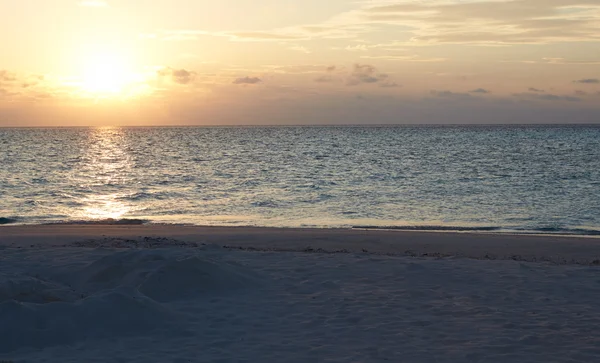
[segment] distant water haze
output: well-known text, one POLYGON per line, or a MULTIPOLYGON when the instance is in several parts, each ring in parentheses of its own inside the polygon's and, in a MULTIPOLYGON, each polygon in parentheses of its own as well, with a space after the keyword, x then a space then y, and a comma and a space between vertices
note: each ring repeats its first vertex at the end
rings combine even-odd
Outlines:
POLYGON ((299 227, 390 227, 394 228, 600 234, 600 126, 449 126, 355 127, 97 128, 0 129, 0 224, 79 223, 181 223, 185 224, 299 227))

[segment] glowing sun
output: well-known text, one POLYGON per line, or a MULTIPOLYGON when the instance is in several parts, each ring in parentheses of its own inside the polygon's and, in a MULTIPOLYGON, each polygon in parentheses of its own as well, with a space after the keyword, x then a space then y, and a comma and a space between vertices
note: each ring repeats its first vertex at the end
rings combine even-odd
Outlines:
POLYGON ((83 91, 93 94, 100 95, 121 94, 132 81, 132 73, 126 58, 115 54, 95 54, 88 57, 84 60, 84 63, 81 87, 83 91))

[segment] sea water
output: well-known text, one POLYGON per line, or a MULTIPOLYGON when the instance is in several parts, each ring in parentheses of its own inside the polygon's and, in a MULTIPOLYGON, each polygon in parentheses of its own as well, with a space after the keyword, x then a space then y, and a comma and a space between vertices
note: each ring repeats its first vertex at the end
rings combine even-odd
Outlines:
POLYGON ((386 228, 600 234, 600 126, 557 126, 473 126, 285 127, 11 128, 0 129, 0 224, 83 223, 170 223, 203 225, 305 227, 373 227, 386 228))

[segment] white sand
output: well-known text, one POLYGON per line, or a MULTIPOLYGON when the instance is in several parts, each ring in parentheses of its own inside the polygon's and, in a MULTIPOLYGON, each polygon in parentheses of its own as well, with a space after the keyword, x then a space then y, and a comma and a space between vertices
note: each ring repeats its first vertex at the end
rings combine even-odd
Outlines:
MULTIPOLYGON (((0 228, 0 360, 27 362, 503 362, 600 362, 600 268, 581 264, 597 258, 597 239, 548 239, 547 246, 539 245, 544 240, 523 238, 493 239, 479 235, 479 244, 487 244, 485 250, 500 252, 497 258, 556 256, 555 262, 537 263, 507 260, 481 260, 454 257, 432 258, 376 255, 369 252, 345 253, 253 252, 226 249, 216 245, 202 245, 221 234, 221 240, 231 243, 236 238, 259 242, 260 231, 217 229, 193 237, 162 229, 168 239, 148 237, 152 229, 98 229, 42 228, 24 230, 0 228), (53 232, 45 241, 40 231, 53 232), (538 244, 537 256, 529 249, 538 244), (137 246, 158 248, 112 248, 137 246), (51 246, 63 241, 66 247, 51 246)), ((334 250, 344 241, 358 249, 360 238, 378 240, 380 244, 362 243, 362 248, 382 249, 388 235, 379 233, 311 231, 292 234, 288 231, 263 230, 263 243, 279 234, 296 248, 304 246, 334 250)), ((407 242, 405 234, 397 234, 397 244, 416 252, 425 242, 440 246, 442 255, 453 255, 447 242, 455 238, 455 256, 479 256, 481 247, 469 245, 472 235, 422 234, 407 242)), ((260 248, 280 247, 276 241, 260 248)))

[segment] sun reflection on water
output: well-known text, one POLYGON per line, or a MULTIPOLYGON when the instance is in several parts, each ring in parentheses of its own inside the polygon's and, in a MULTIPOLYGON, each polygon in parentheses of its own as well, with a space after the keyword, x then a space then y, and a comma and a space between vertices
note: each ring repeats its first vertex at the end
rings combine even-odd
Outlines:
POLYGON ((117 195, 114 194, 110 195, 91 196, 84 200, 87 205, 84 207, 83 211, 85 219, 119 219, 131 211, 131 207, 123 202, 116 200, 117 195))
POLYGON ((87 220, 110 219, 119 219, 124 217, 133 210, 133 206, 122 199, 124 187, 132 183, 131 172, 133 165, 133 158, 129 152, 128 139, 124 129, 117 127, 103 127, 90 129, 85 147, 86 151, 83 156, 78 170, 74 171, 74 176, 79 187, 83 192, 79 202, 82 207, 76 213, 74 217, 87 220))

